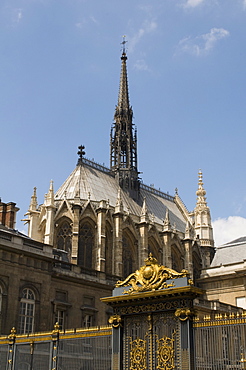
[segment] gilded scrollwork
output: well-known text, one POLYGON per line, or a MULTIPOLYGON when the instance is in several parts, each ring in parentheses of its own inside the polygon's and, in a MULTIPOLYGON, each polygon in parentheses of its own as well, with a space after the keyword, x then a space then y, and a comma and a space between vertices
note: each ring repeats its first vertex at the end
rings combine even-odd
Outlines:
POLYGON ((172 335, 172 338, 165 336, 163 338, 157 339, 158 348, 157 351, 157 369, 160 370, 171 370, 175 368, 174 361, 175 350, 174 345, 175 339, 174 339, 176 332, 175 330, 172 335))
POLYGON ((130 274, 124 281, 118 281, 115 287, 121 287, 132 286, 129 290, 124 291, 123 294, 130 294, 138 292, 151 291, 162 289, 165 289, 176 286, 172 280, 168 285, 166 281, 178 278, 190 276, 189 275, 187 270, 182 270, 181 273, 174 270, 158 264, 157 260, 150 253, 149 257, 145 261, 145 266, 143 266, 138 270, 134 273, 130 274))
POLYGON ((147 355, 146 344, 146 340, 145 340, 138 338, 132 341, 130 341, 131 346, 130 355, 130 370, 143 370, 147 369, 146 361, 147 355))
POLYGON ((122 321, 121 316, 116 314, 114 315, 112 315, 109 319, 108 321, 109 323, 110 324, 115 328, 119 327, 121 325, 122 321))
POLYGON ((175 312, 175 316, 179 318, 182 321, 186 321, 189 317, 190 319, 193 314, 192 310, 189 308, 178 308, 175 312))

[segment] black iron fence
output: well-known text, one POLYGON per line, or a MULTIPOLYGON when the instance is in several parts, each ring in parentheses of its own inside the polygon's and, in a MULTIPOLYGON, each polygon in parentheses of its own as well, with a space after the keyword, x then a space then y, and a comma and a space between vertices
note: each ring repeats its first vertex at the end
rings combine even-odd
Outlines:
MULTIPOLYGON (((35 333, 24 335, 17 335, 13 328, 10 335, 0 337, 0 369, 7 370, 101 370, 110 370, 111 366, 112 348, 111 349, 112 331, 110 326, 99 327, 86 329, 76 329, 61 331, 56 326, 52 332, 35 333)), ((193 322, 194 346, 194 354, 195 370, 237 370, 246 369, 246 312, 241 315, 233 313, 229 315, 217 315, 212 320, 208 315, 201 319, 195 318, 193 322)))
POLYGON ((0 337, 0 369, 13 370, 78 370, 110 370, 111 366, 111 341, 112 331, 109 326, 101 327, 86 329, 77 329, 67 330, 63 332, 59 331, 56 326, 52 332, 42 333, 35 333, 27 335, 16 335, 14 328, 8 337, 0 337))

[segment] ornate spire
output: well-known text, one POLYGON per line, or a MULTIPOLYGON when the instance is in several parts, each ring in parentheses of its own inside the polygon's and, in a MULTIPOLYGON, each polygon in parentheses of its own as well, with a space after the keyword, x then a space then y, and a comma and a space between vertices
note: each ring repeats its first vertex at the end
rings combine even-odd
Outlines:
POLYGON ((132 118, 133 111, 132 113, 132 107, 130 107, 129 97, 128 86, 127 72, 126 61, 127 61, 126 50, 125 45, 127 41, 125 40, 125 36, 123 36, 123 40, 122 44, 123 46, 122 51, 121 62, 122 60, 121 69, 120 84, 119 89, 118 102, 118 106, 117 104, 115 115, 119 114, 120 115, 125 115, 131 118, 132 118))
POLYGON ((169 216, 169 211, 167 207, 166 209, 166 213, 163 225, 163 231, 171 231, 172 229, 169 216))
POLYGON ((54 193, 53 182, 51 179, 50 184, 49 190, 46 196, 46 205, 49 206, 54 206, 54 193))
POLYGON ((144 197, 142 208, 141 213, 141 222, 149 222, 149 219, 147 206, 146 201, 146 197, 144 197))
POLYGON ((29 208, 29 211, 36 211, 37 209, 38 204, 37 201, 36 189, 38 188, 34 187, 33 195, 31 196, 31 200, 29 208))
POLYGON ((197 197, 196 208, 207 208, 207 204, 205 194, 206 196, 206 192, 204 188, 203 187, 203 175, 201 170, 199 170, 198 177, 199 177, 198 186, 198 190, 196 192, 197 197))
POLYGON ((193 213, 195 234, 197 238, 199 238, 202 247, 207 249, 206 259, 204 267, 208 267, 214 254, 214 248, 213 232, 211 220, 210 210, 207 204, 205 194, 206 196, 206 192, 203 186, 203 177, 202 172, 203 171, 199 170, 198 177, 199 177, 198 186, 198 190, 196 191, 197 199, 196 206, 193 213))
POLYGON ((121 71, 119 92, 118 99, 118 103, 115 110, 114 121, 111 131, 110 144, 110 167, 112 171, 119 180, 119 184, 129 195, 135 199, 138 199, 139 186, 137 164, 137 144, 136 129, 133 134, 133 122, 132 124, 133 114, 132 108, 130 105, 128 88, 127 69, 126 63, 127 59, 125 46, 126 42, 124 38, 122 43, 123 47, 121 59, 121 71))

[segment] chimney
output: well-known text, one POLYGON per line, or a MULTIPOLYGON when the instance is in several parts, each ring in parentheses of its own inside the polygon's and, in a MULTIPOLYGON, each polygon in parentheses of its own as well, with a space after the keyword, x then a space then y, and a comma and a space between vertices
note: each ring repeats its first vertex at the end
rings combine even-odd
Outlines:
POLYGON ((16 207, 16 203, 12 202, 7 203, 0 202, 0 223, 5 226, 9 228, 14 229, 15 228, 16 218, 16 214, 19 209, 20 208, 16 207))

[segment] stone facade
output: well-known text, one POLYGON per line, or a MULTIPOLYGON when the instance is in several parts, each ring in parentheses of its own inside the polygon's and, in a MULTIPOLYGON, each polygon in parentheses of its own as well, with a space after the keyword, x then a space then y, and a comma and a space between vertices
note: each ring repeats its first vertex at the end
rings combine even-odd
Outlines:
POLYGON ((46 331, 52 329, 56 321, 60 322, 62 328, 80 327, 106 324, 108 315, 105 305, 100 300, 101 296, 110 295, 115 280, 111 280, 102 273, 88 270, 84 270, 80 267, 64 262, 62 255, 51 246, 33 240, 15 231, 1 226, 0 231, 0 334, 8 334, 13 326, 16 327, 18 333, 37 331, 46 331))

